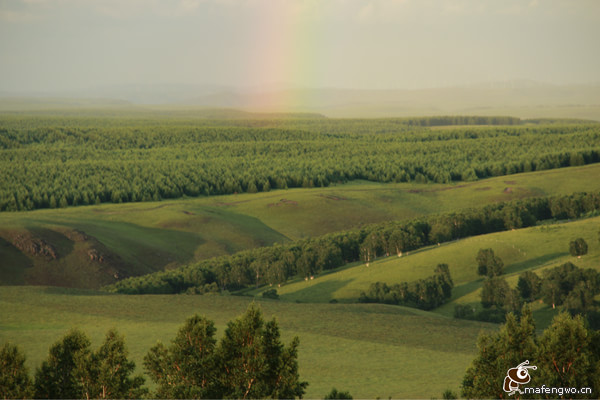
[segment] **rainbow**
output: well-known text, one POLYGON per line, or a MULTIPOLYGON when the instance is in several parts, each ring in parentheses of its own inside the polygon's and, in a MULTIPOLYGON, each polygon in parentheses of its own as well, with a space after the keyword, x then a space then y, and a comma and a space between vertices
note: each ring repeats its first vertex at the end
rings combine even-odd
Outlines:
POLYGON ((300 104, 310 102, 306 97, 310 91, 299 89, 305 82, 313 82, 319 77, 321 54, 323 47, 320 43, 323 37, 321 25, 307 13, 303 2, 275 0, 273 1, 252 3, 253 10, 259 17, 254 19, 253 41, 257 46, 251 52, 247 70, 248 80, 255 83, 250 100, 250 108, 277 111, 297 109, 300 104))

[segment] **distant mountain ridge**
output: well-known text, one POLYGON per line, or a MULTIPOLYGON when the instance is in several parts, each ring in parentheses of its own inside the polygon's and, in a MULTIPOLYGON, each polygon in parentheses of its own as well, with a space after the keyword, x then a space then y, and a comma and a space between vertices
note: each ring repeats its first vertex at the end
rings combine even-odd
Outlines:
MULTIPOLYGON (((42 94, 38 93, 20 94, 34 102, 51 97, 54 104, 68 105, 68 98, 86 99, 83 105, 159 105, 219 108, 231 108, 254 112, 301 112, 320 113, 333 117, 390 117, 457 114, 468 115, 512 115, 525 118, 542 117, 583 118, 600 120, 600 84, 580 85, 554 85, 528 80, 515 80, 449 87, 422 89, 374 89, 314 88, 287 88, 283 85, 243 88, 221 85, 132 85, 99 87, 83 91, 42 94)), ((0 93, 0 98, 16 97, 16 93, 0 93)))

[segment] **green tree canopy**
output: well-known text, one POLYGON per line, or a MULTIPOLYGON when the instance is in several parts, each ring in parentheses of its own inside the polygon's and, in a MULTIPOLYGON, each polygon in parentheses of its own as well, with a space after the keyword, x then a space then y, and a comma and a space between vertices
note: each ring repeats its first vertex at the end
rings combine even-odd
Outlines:
POLYGON ((217 367, 220 374, 221 396, 229 398, 291 398, 302 397, 308 384, 299 380, 297 357, 297 350, 300 342, 296 336, 287 348, 281 343, 279 329, 275 319, 265 323, 260 310, 252 304, 245 314, 236 320, 229 323, 224 335, 217 349, 217 367))
POLYGON ((492 277, 502 275, 504 265, 502 260, 497 256, 496 256, 491 248, 486 249, 480 249, 476 257, 476 260, 478 264, 478 274, 480 275, 492 277))
POLYGON ((347 391, 339 391, 335 388, 332 388, 331 392, 326 395, 325 394, 324 400, 336 400, 340 399, 351 400, 353 399, 352 395, 347 391))
POLYGON ((524 308, 520 320, 509 312, 505 323, 497 334, 481 334, 478 341, 479 354, 467 370, 462 385, 462 395, 467 398, 506 398, 506 394, 503 390, 503 382, 508 370, 527 360, 533 360, 536 355, 537 347, 533 317, 531 312, 528 308, 524 308))
POLYGON ((100 348, 91 355, 88 370, 89 386, 87 392, 90 398, 98 398, 102 399, 113 398, 141 398, 147 391, 142 386, 146 380, 140 375, 129 377, 135 371, 135 363, 127 359, 128 351, 125 346, 124 337, 111 328, 107 333, 104 341, 100 348))
POLYGON ((16 346, 6 342, 0 349, 0 398, 4 399, 17 398, 28 398, 33 396, 33 385, 27 368, 25 365, 25 357, 16 346))
POLYGON ((538 353, 536 360, 539 369, 536 375, 536 382, 540 382, 550 387, 591 387, 593 394, 597 395, 600 385, 600 357, 591 340, 593 334, 586 327, 583 319, 580 315, 573 317, 564 312, 556 316, 549 327, 545 330, 539 341, 538 353))
POLYGON ((73 329, 69 332, 59 341, 50 348, 49 354, 47 359, 36 372, 35 377, 35 398, 64 399, 84 398, 84 384, 81 384, 87 380, 87 366, 91 355, 89 338, 80 330, 73 329))
MULTIPOLYGON (((530 366, 537 366, 531 373, 531 387, 563 387, 576 388, 591 387, 592 394, 582 395, 578 398, 597 398, 597 393, 600 388, 600 355, 599 336, 586 328, 585 322, 581 316, 572 317, 567 313, 561 313, 554 318, 551 324, 540 337, 536 336, 532 313, 525 307, 519 321, 511 312, 507 316, 507 321, 496 334, 481 334, 478 341, 479 354, 465 373, 462 386, 462 396, 469 398, 508 398, 503 389, 503 382, 507 375, 508 370, 528 360, 530 366)), ((540 394, 521 395, 521 398, 540 398, 540 394)), ((541 394, 550 398, 557 398, 555 394, 541 394)))
POLYGON ((109 331, 102 346, 95 352, 90 351, 90 341, 86 334, 79 330, 75 329, 69 332, 59 341, 51 347, 48 358, 35 373, 35 397, 40 398, 67 399, 80 398, 139 398, 147 392, 142 388, 145 379, 141 376, 129 377, 135 368, 135 364, 127 359, 127 351, 125 347, 123 337, 113 330, 109 331))
POLYGON ((578 238, 573 241, 570 242, 569 250, 571 255, 573 256, 577 256, 578 257, 587 254, 588 250, 588 246, 586 241, 582 238, 578 238))
POLYGON ((264 323, 261 311, 252 304, 243 316, 229 323, 223 337, 217 346, 215 335, 216 331, 213 322, 197 315, 188 319, 168 348, 160 343, 153 347, 144 359, 144 364, 152 380, 158 384, 156 397, 181 398, 291 398, 302 397, 308 383, 299 381, 297 354, 299 342, 298 338, 294 338, 289 346, 285 346, 281 343, 278 325, 275 320, 264 323))
POLYGON ((158 384, 156 396, 162 398, 215 398, 219 397, 216 386, 217 374, 215 370, 214 350, 216 344, 214 323, 201 316, 195 315, 187 320, 167 349, 161 342, 152 347, 144 359, 144 365, 151 379, 158 384))
POLYGON ((540 294, 542 281, 538 275, 534 272, 530 271, 526 271, 520 275, 517 285, 517 289, 521 298, 525 301, 532 301, 538 298, 540 294))

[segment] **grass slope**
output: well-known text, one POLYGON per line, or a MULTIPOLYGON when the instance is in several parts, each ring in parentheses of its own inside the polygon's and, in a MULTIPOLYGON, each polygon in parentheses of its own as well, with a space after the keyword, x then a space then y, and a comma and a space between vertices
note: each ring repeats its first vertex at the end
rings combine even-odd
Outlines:
MULTIPOLYGON (((475 355, 477 334, 482 330, 496 329, 494 325, 468 321, 460 321, 429 313, 417 312, 398 306, 351 304, 302 304, 258 300, 266 318, 276 317, 282 330, 282 338, 286 344, 296 335, 300 338, 299 362, 301 378, 310 382, 305 398, 321 398, 334 387, 350 391, 355 398, 393 397, 398 398, 429 398, 440 395, 447 387, 457 390, 466 369, 475 355)), ((228 321, 243 313, 252 299, 234 296, 143 296, 109 295, 91 291, 37 287, 0 287, 0 343, 7 341, 18 344, 27 354, 27 364, 32 371, 47 355, 49 346, 60 338, 70 327, 79 327, 89 334, 95 347, 99 346, 107 330, 113 326, 126 336, 126 343, 137 366, 141 370, 143 355, 159 340, 168 343, 187 317, 199 312, 216 322, 218 335, 222 335, 228 321)))
POLYGON ((197 206, 192 202, 164 202, 165 203, 109 205, 53 210, 41 210, 24 213, 0 213, 0 282, 7 284, 39 284, 91 288, 114 282, 117 278, 148 273, 165 268, 171 268, 194 260, 232 253, 252 247, 263 246, 288 240, 255 218, 218 207, 197 206), (31 243, 49 242, 56 250, 57 258, 47 257, 31 248, 31 243), (92 259, 94 252, 99 256, 92 259), (19 248, 18 242, 25 243, 19 248))
POLYGON ((433 213, 446 212, 503 201, 536 196, 565 194, 580 191, 600 190, 600 165, 584 166, 520 174, 452 185, 432 184, 388 184, 357 182, 324 188, 278 190, 265 193, 219 196, 148 203, 132 203, 10 213, 0 213, 0 284, 39 284, 87 288, 97 288, 121 278, 175 267, 192 261, 235 252, 246 249, 354 228, 370 223, 411 218, 433 213), (27 243, 44 241, 56 249, 56 258, 25 250, 15 245, 19 236, 27 243), (81 232, 89 238, 82 241, 81 232))

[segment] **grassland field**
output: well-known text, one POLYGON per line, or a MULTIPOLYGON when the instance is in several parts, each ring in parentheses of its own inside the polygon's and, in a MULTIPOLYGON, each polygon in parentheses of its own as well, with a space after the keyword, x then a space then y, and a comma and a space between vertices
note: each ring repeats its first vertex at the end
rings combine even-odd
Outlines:
POLYGON ((363 181, 323 188, 276 190, 264 193, 206 197, 144 203, 113 204, 20 212, 3 212, 0 216, 0 284, 36 284, 85 288, 98 288, 125 276, 138 275, 179 266, 193 261, 236 252, 245 249, 290 241, 358 227, 370 223, 413 218, 423 215, 453 211, 498 202, 536 196, 561 195, 575 192, 600 190, 600 164, 519 174, 451 185, 406 183, 384 184, 363 181), (57 258, 45 257, 17 248, 14 244, 18 236, 26 240, 41 239, 55 247, 57 258))
MULTIPOLYGON (((495 325, 468 321, 455 320, 438 315, 396 306, 348 304, 298 304, 293 302, 257 300, 266 318, 276 317, 282 332, 282 338, 287 344, 295 334, 300 338, 299 362, 301 379, 310 382, 305 398, 321 398, 334 387, 350 391, 357 398, 391 397, 398 398, 435 397, 448 387, 457 390, 465 370, 474 356, 476 339, 480 331, 495 329, 495 325)), ((48 348, 72 327, 79 327, 87 332, 96 348, 109 328, 115 327, 124 335, 133 360, 141 372, 143 355, 158 341, 169 342, 185 319, 196 313, 205 315, 216 323, 218 336, 222 335, 228 321, 243 313, 253 299, 239 296, 188 296, 184 295, 156 296, 107 295, 99 292, 45 287, 1 287, 0 292, 0 342, 8 341, 18 344, 28 357, 27 364, 33 370, 47 356, 48 348)))
MULTIPOLYGON (((570 261, 581 267, 600 269, 599 217, 573 221, 562 221, 519 230, 482 235, 419 250, 405 255, 380 258, 369 265, 350 265, 320 276, 312 281, 297 281, 278 288, 281 300, 263 300, 260 295, 264 288, 245 292, 245 296, 194 295, 114 295, 96 291, 50 287, 10 286, 0 287, 0 340, 18 344, 27 354, 29 368, 34 369, 46 356, 49 346, 74 326, 87 331, 96 347, 108 329, 114 327, 124 334, 132 356, 140 371, 144 355, 157 340, 167 343, 188 316, 198 313, 214 320, 221 335, 228 321, 243 313, 250 302, 258 302, 267 318, 277 317, 285 342, 298 335, 301 341, 299 360, 301 377, 309 382, 306 398, 320 398, 334 386, 349 391, 357 398, 389 397, 400 398, 429 398, 438 396, 447 388, 457 391, 465 371, 476 353, 476 339, 480 332, 496 330, 498 325, 452 319, 455 304, 469 304, 478 307, 482 279, 476 273, 475 256, 479 248, 490 247, 503 259, 508 283, 515 287, 519 273, 526 270, 539 271, 570 261), (430 312, 398 306, 356 303, 357 295, 375 280, 390 283, 415 280, 431 275, 434 265, 448 262, 455 285, 452 301, 430 312), (581 236, 589 243, 589 253, 579 259, 568 255, 568 241, 581 236), (339 304, 329 304, 330 299, 337 299, 339 304)), ((546 327, 557 311, 537 302, 532 306, 539 330, 546 327)))
MULTIPOLYGON (((350 391, 357 398, 429 398, 439 396, 447 387, 457 392, 465 371, 476 353, 476 340, 479 333, 497 330, 497 325, 451 318, 455 304, 471 304, 477 307, 482 279, 476 275, 475 254, 480 247, 491 247, 504 260, 507 281, 515 287, 518 274, 526 270, 541 271, 570 260, 580 267, 600 269, 600 246, 597 235, 600 224, 600 216, 571 222, 565 221, 518 230, 479 236, 419 250, 399 258, 395 256, 378 259, 369 266, 353 265, 319 276, 313 281, 298 281, 279 287, 280 300, 262 300, 260 294, 264 289, 246 292, 244 296, 194 295, 116 295, 88 290, 50 287, 10 286, 0 287, 0 341, 10 341, 19 345, 27 354, 29 368, 34 369, 46 356, 48 347, 72 327, 79 327, 90 335, 94 346, 98 346, 107 330, 114 326, 123 334, 140 372, 144 354, 158 340, 168 343, 187 317, 199 313, 215 321, 220 336, 227 322, 242 313, 251 302, 257 302, 267 318, 276 317, 285 342, 298 335, 301 341, 299 359, 301 378, 310 382, 305 398, 319 398, 335 387, 350 391), (430 275, 434 266, 441 262, 447 262, 456 285, 451 302, 431 312, 390 305, 355 303, 358 293, 374 281, 392 283, 417 279, 430 275), (568 255, 568 241, 575 237, 583 237, 589 244, 589 253, 580 259, 568 255), (328 303, 334 297, 339 303, 328 303)), ((539 331, 546 327, 557 311, 537 302, 532 306, 539 331)))
MULTIPOLYGON (((94 290, 123 277, 172 268, 197 260, 261 246, 297 240, 384 221, 409 219, 429 214, 442 213, 516 199, 600 190, 600 164, 533 172, 453 184, 385 184, 362 181, 322 188, 275 190, 263 193, 191 198, 158 202, 114 204, 21 212, 0 212, 0 343, 7 341, 18 344, 27 356, 27 364, 32 372, 46 357, 49 346, 75 326, 85 330, 97 347, 108 329, 115 328, 124 335, 138 372, 143 372, 142 359, 157 339, 168 343, 186 319, 197 312, 214 320, 221 336, 228 321, 243 313, 251 302, 258 302, 267 318, 277 317, 286 344, 294 335, 300 338, 299 362, 301 379, 310 382, 305 398, 321 398, 334 387, 348 391, 356 398, 438 398, 446 388, 458 392, 463 375, 477 352, 476 343, 479 333, 495 331, 498 325, 451 318, 456 304, 469 304, 477 308, 483 279, 476 274, 475 256, 478 249, 491 247, 504 261, 507 280, 514 288, 519 274, 527 270, 539 272, 569 261, 583 268, 600 269, 599 217, 573 221, 559 221, 519 230, 472 237, 374 261, 367 267, 361 263, 347 265, 309 280, 292 281, 277 289, 281 300, 264 300, 261 295, 265 287, 227 296, 215 295, 116 295, 94 290), (398 306, 356 303, 358 296, 374 282, 395 283, 429 277, 438 263, 448 263, 455 284, 452 301, 430 312, 398 306), (589 243, 589 253, 578 260, 568 254, 568 243, 579 236, 589 243), (33 253, 15 243, 50 243, 57 257, 33 253)), ((537 302, 532 306, 539 331, 547 326, 557 311, 537 302)))

